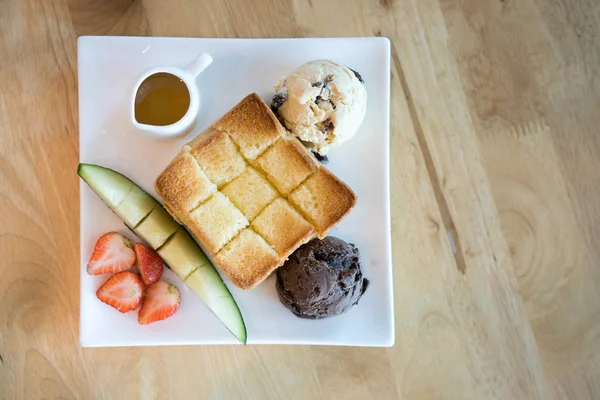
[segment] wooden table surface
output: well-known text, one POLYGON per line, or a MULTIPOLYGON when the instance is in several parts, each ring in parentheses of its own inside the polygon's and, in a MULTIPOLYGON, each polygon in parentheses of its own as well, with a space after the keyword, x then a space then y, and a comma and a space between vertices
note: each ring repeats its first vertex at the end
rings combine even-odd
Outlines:
POLYGON ((370 399, 599 399, 600 390, 600 3, 596 0, 319 0, 153 1, 0 0, 0 399, 42 398, 105 399, 370 399), (78 343, 79 280, 78 219, 78 130, 76 37, 89 34, 218 37, 388 36, 392 41, 391 168, 396 345, 390 349, 324 347, 248 346, 82 349, 78 343), (453 251, 447 235, 453 236, 457 252, 453 251))

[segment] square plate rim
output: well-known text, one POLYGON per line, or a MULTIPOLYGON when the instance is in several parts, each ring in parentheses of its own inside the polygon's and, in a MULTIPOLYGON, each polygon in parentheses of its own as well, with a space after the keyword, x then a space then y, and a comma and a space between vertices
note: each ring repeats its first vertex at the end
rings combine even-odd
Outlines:
MULTIPOLYGON (((296 345, 378 347, 392 347, 395 343, 395 309, 393 285, 392 243, 391 226, 391 193, 390 170, 391 128, 390 124, 391 112, 391 40, 387 37, 379 36, 371 37, 359 36, 347 37, 273 38, 222 38, 167 36, 114 36, 82 35, 77 38, 77 46, 78 106, 80 111, 84 100, 79 83, 81 71, 81 59, 80 54, 82 47, 87 46, 97 40, 108 41, 135 40, 143 39, 152 40, 195 40, 218 41, 256 41, 265 42, 288 41, 321 41, 325 40, 342 41, 350 41, 361 40, 382 42, 384 46, 386 70, 388 71, 385 78, 385 92, 381 95, 385 98, 384 122, 384 143, 387 150, 383 162, 384 167, 385 195, 384 202, 386 251, 385 258, 386 264, 390 267, 385 269, 385 276, 388 282, 387 287, 391 301, 388 318, 390 335, 387 340, 369 344, 328 339, 317 341, 286 340, 285 338, 277 341, 253 341, 252 345, 296 345)), ((79 339, 82 347, 136 347, 140 346, 201 345, 222 345, 241 344, 235 341, 219 340, 200 342, 176 342, 149 344, 124 343, 120 344, 97 344, 87 343, 82 334, 82 321, 81 317, 83 298, 82 276, 80 276, 80 308, 79 339)), ((83 207, 83 188, 87 187, 84 181, 79 178, 79 199, 80 211, 83 207)), ((79 135, 79 162, 85 162, 81 158, 82 151, 81 142, 81 131, 82 117, 80 112, 78 121, 79 135)), ((83 247, 83 226, 80 218, 79 225, 80 241, 79 239, 80 253, 83 247)))

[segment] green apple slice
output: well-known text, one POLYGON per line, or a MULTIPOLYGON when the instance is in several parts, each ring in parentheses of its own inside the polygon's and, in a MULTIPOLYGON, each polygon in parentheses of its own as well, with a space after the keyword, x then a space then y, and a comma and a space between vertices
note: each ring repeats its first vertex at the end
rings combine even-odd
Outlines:
POLYGON ((110 208, 114 209, 120 205, 135 184, 130 180, 121 174, 113 175, 106 171, 115 172, 114 171, 88 164, 79 164, 78 169, 78 174, 96 193, 110 208))
POLYGON ((246 331, 245 326, 240 326, 237 322, 239 318, 236 304, 231 294, 226 286, 222 283, 222 279, 215 269, 210 265, 205 265, 192 272, 185 281, 186 285, 199 296, 213 313, 219 317, 226 327, 234 326, 240 328, 239 332, 231 331, 237 337, 246 337, 246 331))
POLYGON ((137 185, 133 185, 131 189, 125 198, 114 210, 115 212, 129 227, 134 228, 147 216, 155 209, 162 209, 162 206, 151 196, 150 196, 137 185))
POLYGON ((207 265, 213 267, 204 253, 195 251, 198 246, 188 233, 183 227, 179 227, 178 231, 160 248, 158 249, 158 253, 169 267, 174 271, 184 280, 194 271, 199 268, 207 265))
POLYGON ((208 307, 237 339, 246 345, 247 335, 245 324, 239 308, 221 277, 202 251, 184 228, 180 226, 156 200, 133 182, 118 172, 100 166, 89 164, 79 164, 78 174, 134 232, 156 250, 171 268, 208 307))
POLYGON ((215 299, 230 296, 229 291, 226 286, 218 285, 218 282, 222 280, 220 276, 214 268, 208 268, 209 264, 200 267, 196 269, 189 275, 185 281, 188 286, 196 293, 200 296, 200 292, 205 297, 209 299, 215 299))
POLYGON ((153 209, 134 229, 134 231, 156 250, 162 246, 180 227, 180 226, 162 206, 153 209))

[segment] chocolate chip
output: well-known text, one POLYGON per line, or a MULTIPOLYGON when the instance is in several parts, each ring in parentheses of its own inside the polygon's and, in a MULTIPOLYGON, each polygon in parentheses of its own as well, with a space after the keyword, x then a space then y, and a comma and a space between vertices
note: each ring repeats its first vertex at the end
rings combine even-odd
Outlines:
POLYGON ((312 151, 313 154, 318 161, 323 164, 327 164, 328 162, 328 158, 326 155, 322 155, 314 151, 312 151))
POLYGON ((324 133, 327 133, 333 130, 334 128, 334 126, 331 120, 329 119, 326 120, 318 124, 317 123, 317 127, 324 133))
POLYGON ((287 99, 287 95, 284 93, 276 93, 271 102, 271 107, 273 111, 277 111, 283 104, 287 99))
POLYGON ((323 82, 319 82, 321 81, 312 83, 312 87, 321 87, 323 84, 323 82))
POLYGON ((315 104, 319 104, 322 102, 328 102, 334 111, 336 109, 336 105, 330 100, 332 99, 323 99, 320 95, 315 98, 315 104))
POLYGON ((333 79, 333 75, 331 74, 328 75, 324 77, 326 78, 323 79, 323 83, 326 85, 330 83, 333 79))
POLYGON ((364 294, 367 289, 368 285, 369 287, 370 281, 366 278, 364 278, 363 281, 362 289, 361 294, 364 294))
POLYGON ((364 84, 364 81, 360 74, 356 71, 350 68, 349 68, 354 74, 359 81, 363 84, 364 84))

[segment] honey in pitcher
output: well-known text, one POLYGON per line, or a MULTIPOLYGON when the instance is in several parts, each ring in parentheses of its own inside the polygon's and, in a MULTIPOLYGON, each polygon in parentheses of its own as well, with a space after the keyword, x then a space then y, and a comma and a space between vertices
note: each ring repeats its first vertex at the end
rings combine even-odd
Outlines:
POLYGON ((139 87, 135 99, 135 118, 138 123, 157 126, 165 126, 173 124, 181 120, 188 110, 190 103, 190 93, 185 83, 177 76, 167 73, 155 73, 144 80, 139 87))

